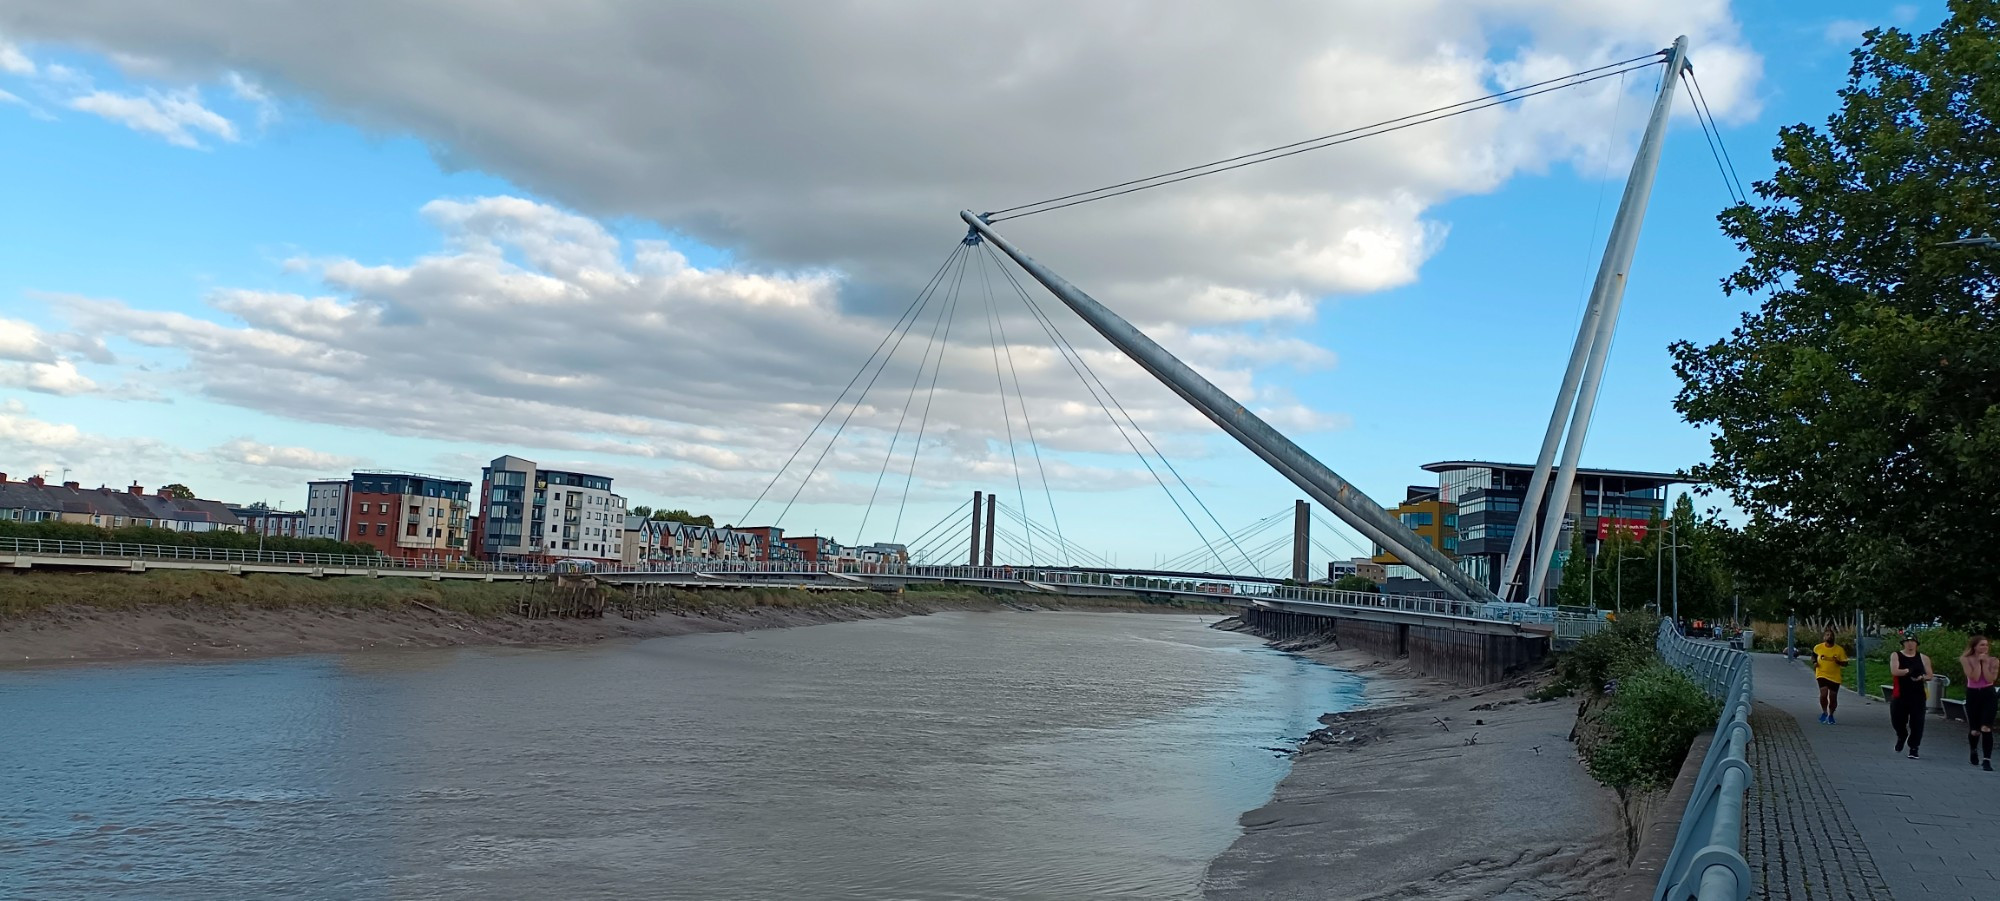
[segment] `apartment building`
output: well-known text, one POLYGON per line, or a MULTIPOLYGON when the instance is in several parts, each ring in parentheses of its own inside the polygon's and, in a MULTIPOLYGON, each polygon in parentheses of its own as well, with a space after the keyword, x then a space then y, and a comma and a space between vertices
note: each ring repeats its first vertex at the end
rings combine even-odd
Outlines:
MULTIPOLYGON (((325 536, 370 545, 384 555, 404 560, 437 562, 469 557, 468 517, 470 505, 471 482, 415 473, 383 471, 352 472, 344 494, 346 501, 341 535, 325 536)), ((309 500, 311 489, 326 484, 319 482, 309 484, 309 500)), ((314 524, 308 514, 308 527, 314 524)))
POLYGON ((302 511, 287 511, 275 509, 261 502, 243 506, 234 506, 229 509, 244 525, 245 531, 269 537, 311 537, 306 534, 306 513, 302 511))
POLYGON ((478 550, 484 558, 503 561, 550 562, 561 560, 584 560, 603 563, 622 563, 627 515, 625 499, 613 492, 609 476, 540 468, 534 461, 509 455, 497 458, 482 470, 478 550))
POLYGON ((351 479, 328 479, 308 481, 308 495, 304 521, 305 537, 335 540, 345 540, 349 532, 347 515, 349 510, 351 479))

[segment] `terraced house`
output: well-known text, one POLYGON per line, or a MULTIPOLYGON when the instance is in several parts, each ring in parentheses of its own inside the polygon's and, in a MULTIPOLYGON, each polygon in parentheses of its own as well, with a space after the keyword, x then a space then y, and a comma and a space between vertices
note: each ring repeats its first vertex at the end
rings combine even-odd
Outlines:
POLYGON ((108 528, 149 527, 183 532, 244 531, 245 527, 225 503, 205 499, 172 497, 164 488, 150 494, 136 483, 121 490, 102 486, 85 490, 78 482, 68 481, 52 485, 39 476, 15 482, 0 472, 0 520, 26 522, 67 522, 108 528))

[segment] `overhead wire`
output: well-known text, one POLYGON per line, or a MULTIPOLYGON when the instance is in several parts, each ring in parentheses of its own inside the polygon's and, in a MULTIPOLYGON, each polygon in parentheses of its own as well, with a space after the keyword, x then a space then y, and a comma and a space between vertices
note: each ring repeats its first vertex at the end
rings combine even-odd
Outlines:
POLYGON ((1655 52, 1420 112, 1184 168, 990 212, 986 220, 993 223, 1043 213, 1216 174, 1392 132, 1538 96, 1545 93, 1574 87, 1659 64, 1664 52, 1655 52))
MULTIPOLYGON (((934 400, 946 353, 949 348, 950 335, 959 298, 959 291, 956 284, 948 303, 944 334, 921 416, 918 433, 912 446, 912 455, 898 507, 898 512, 892 535, 900 533, 900 527, 922 446, 922 440, 927 428, 928 416, 934 400)), ((962 283, 964 263, 961 255, 957 281, 962 283)), ((961 240, 959 246, 962 250, 966 245, 961 240)))
MULTIPOLYGON (((921 314, 921 306, 917 315, 912 315, 882 361, 856 398, 845 416, 815 460, 774 522, 781 522, 800 496, 804 489, 832 449, 847 426, 861 407, 868 393, 886 369, 921 314)), ((928 305, 928 298, 923 303, 928 305)))
MULTIPOLYGON (((1000 340, 995 329, 997 310, 987 269, 986 256, 979 256, 979 273, 986 300, 987 323, 999 401, 1003 415, 1004 433, 1007 440, 1012 470, 1017 489, 1017 500, 1025 510, 1025 494, 1022 484, 1019 461, 1011 428, 1011 414, 1007 402, 1007 392, 1005 380, 1001 367, 1000 340)), ((1032 563, 1032 535, 1029 535, 1028 558, 1032 563)))
MULTIPOLYGON (((1080 367, 1079 377, 1084 378, 1087 390, 1093 380, 1104 395, 1126 420, 1164 466, 1218 530, 1223 531, 1227 539, 1227 530, 1166 456, 1159 450, 1150 437, 1125 408, 1108 386, 1076 349, 1050 317, 1030 295, 1015 277, 1010 269, 1006 268, 990 245, 986 245, 988 256, 1000 265, 1000 270, 1008 279, 1025 302, 1030 310, 1031 314, 1051 337, 1074 358, 1073 371, 1080 367)), ((1116 416, 1110 416, 1110 410, 1105 408, 1106 415, 1116 424, 1116 416)), ((1140 455, 1142 462, 1146 459, 1134 445, 1134 453, 1140 455)), ((1223 564, 1218 553, 1217 558, 1223 569, 1227 570, 1227 564, 1223 564)), ((1102 409, 1105 403, 1101 399, 1097 401, 1102 409)), ((1092 391, 1093 399, 1097 398, 1097 391, 1092 391)), ((1187 517, 1191 526, 1194 525, 1191 517, 1187 517)), ((1235 547, 1240 555, 1242 551, 1241 547, 1235 547)), ((1196 531, 1198 536, 1202 534, 1197 527, 1196 531)), ((1171 498, 1173 493, 1168 489, 1168 493, 1171 498)), ((1151 466, 1147 463, 1147 467, 1151 472, 1151 466)), ((1128 436, 1126 442, 1131 443, 1128 436)), ((1162 488, 1166 487, 1162 480, 1162 488)), ((1177 499, 1175 505, 1180 506, 1177 499)), ((1236 544, 1231 540, 1232 547, 1236 544)))
POLYGON ((955 246, 928 282, 889 330, 836 398, 827 408, 781 467, 737 522, 747 524, 750 515, 789 468, 831 414, 839 405, 902 324, 903 318, 908 317, 918 310, 953 260, 962 258, 964 246, 961 242, 955 246))
POLYGON ((1736 196, 1740 202, 1748 203, 1749 196, 1738 175, 1721 134, 1720 128, 1711 110, 1692 67, 1687 68, 1688 81, 1693 85, 1696 98, 1702 111, 1715 133, 1715 142, 1727 170, 1729 180, 1734 184, 1736 196))
MULTIPOLYGON (((872 509, 893 457, 909 412, 914 403, 915 394, 928 365, 932 349, 936 347, 939 330, 945 321, 947 304, 940 307, 923 354, 920 358, 904 405, 900 414, 876 482, 873 487, 860 524, 855 533, 857 541, 865 540, 865 528, 872 513, 872 509)), ((962 241, 957 251, 962 261, 965 246, 962 241)), ((940 366, 943 351, 939 350, 940 366)), ((891 539, 896 537, 892 530, 891 539)))
MULTIPOLYGON (((1009 372, 1013 380, 1017 402, 1023 415, 1024 427, 1035 461, 1038 474, 1043 484, 1045 497, 1059 545, 1065 554, 1064 564, 1070 563, 1067 553, 1067 543, 1060 540, 1062 535, 1060 520, 1038 443, 1035 436, 1024 392, 1011 350, 1011 344, 1005 331, 1004 318, 995 310, 995 321, 999 330, 1000 344, 1005 353, 1009 372)), ((996 268, 1000 265, 989 248, 987 256, 996 268)), ((1026 518, 1026 503, 1022 500, 1022 516, 1026 518)), ((982 266, 982 280, 985 276, 985 270, 982 266)), ((989 303, 992 298, 989 290, 989 303)))

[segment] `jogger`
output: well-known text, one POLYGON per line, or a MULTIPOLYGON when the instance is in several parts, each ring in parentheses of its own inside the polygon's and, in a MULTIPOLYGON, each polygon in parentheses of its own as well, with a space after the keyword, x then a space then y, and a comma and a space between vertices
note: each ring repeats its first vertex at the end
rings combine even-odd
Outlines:
POLYGON ((1890 658, 1893 692, 1890 708, 1892 725, 1897 735, 1896 750, 1902 752, 1907 744, 1907 757, 1918 760, 1927 714, 1927 688, 1934 670, 1927 656, 1920 652, 1917 636, 1912 631, 1903 634, 1902 650, 1891 654, 1890 658))
POLYGON ((1969 730, 1968 742, 1971 747, 1971 762, 1987 771, 1992 771, 1993 730, 1996 714, 1996 702, 2000 702, 1995 683, 2000 677, 2000 659, 1991 655, 1989 639, 1976 635, 1971 638, 1966 653, 1960 659, 1966 682, 1965 708, 1969 730))
POLYGON ((1843 677, 1843 670, 1850 660, 1848 654, 1836 641, 1836 633, 1831 627, 1824 631, 1822 643, 1813 648, 1815 660, 1815 677, 1818 687, 1820 706, 1822 710, 1819 721, 1823 724, 1833 724, 1843 677))

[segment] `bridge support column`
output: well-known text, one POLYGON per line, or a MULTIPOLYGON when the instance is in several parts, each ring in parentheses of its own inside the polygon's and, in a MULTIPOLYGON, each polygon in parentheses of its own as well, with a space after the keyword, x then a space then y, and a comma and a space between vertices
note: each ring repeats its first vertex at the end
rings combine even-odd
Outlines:
POLYGON ((972 502, 970 551, 968 561, 968 566, 980 566, 981 530, 981 520, 983 509, 983 492, 974 491, 972 502))
POLYGON ((1294 517, 1292 579, 1302 585, 1312 582, 1310 567, 1310 505, 1305 499, 1295 500, 1294 517))
POLYGON ((987 503, 983 550, 982 553, 983 565, 991 568, 994 564, 993 548, 995 529, 995 521, 997 517, 997 495, 988 494, 986 499, 987 503))

